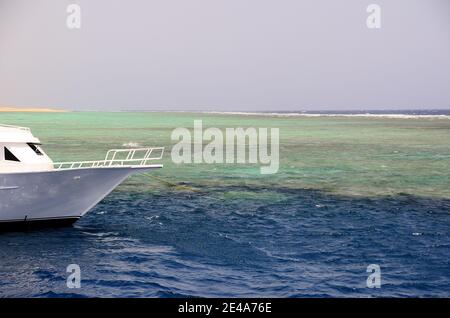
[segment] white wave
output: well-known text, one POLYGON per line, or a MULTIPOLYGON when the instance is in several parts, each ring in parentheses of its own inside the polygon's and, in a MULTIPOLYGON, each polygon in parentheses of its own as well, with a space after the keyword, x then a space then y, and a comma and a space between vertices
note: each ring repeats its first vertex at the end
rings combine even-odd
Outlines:
POLYGON ((135 148, 140 146, 139 143, 133 142, 130 142, 122 144, 123 147, 130 147, 135 148))
POLYGON ((450 119, 450 115, 425 115, 403 114, 375 114, 367 113, 361 114, 329 113, 314 114, 310 113, 283 113, 269 112, 265 113, 259 112, 226 112, 210 111, 200 112, 202 113, 232 115, 262 116, 277 117, 365 117, 382 118, 405 119, 417 119, 421 118, 440 119, 450 119))
POLYGON ((178 110, 174 111, 154 110, 147 110, 143 112, 166 113, 176 113, 199 114, 207 114, 230 115, 256 116, 277 117, 352 117, 381 118, 404 119, 418 119, 422 118, 437 119, 450 119, 450 115, 446 115, 416 114, 399 114, 381 113, 377 114, 369 113, 357 113, 353 114, 349 113, 315 113, 299 112, 295 113, 285 112, 252 112, 230 111, 196 111, 192 110, 186 111, 178 110))

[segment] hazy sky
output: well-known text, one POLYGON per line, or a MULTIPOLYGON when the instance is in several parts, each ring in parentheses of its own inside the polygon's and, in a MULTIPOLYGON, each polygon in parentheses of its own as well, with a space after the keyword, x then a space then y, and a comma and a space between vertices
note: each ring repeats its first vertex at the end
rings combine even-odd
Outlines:
POLYGON ((129 109, 166 110, 293 110, 437 108, 450 108, 450 0, 440 0, 207 0, 0 0, 0 105, 52 107, 74 109, 124 110, 129 109), (82 11, 82 26, 80 30, 69 30, 66 25, 66 8, 71 3, 80 4, 82 11), (366 7, 372 3, 380 4, 382 9, 382 29, 368 29, 366 25, 366 7))

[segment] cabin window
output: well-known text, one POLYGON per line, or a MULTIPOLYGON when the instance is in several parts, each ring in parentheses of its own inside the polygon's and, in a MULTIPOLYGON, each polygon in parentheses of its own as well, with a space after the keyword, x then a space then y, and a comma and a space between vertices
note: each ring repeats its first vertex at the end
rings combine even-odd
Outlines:
POLYGON ((42 156, 43 154, 40 150, 36 144, 31 143, 27 143, 30 148, 38 155, 42 156))
POLYGON ((12 153, 9 149, 5 147, 4 150, 4 159, 9 161, 13 161, 20 162, 20 160, 13 154, 12 153))

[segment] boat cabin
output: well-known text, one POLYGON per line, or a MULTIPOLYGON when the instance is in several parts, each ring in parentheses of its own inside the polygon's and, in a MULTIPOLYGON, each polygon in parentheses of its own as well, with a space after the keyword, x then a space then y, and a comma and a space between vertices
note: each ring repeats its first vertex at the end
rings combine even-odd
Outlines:
POLYGON ((49 171, 54 169, 53 161, 50 159, 42 149, 39 139, 33 136, 30 129, 23 127, 0 125, 0 173, 34 172, 43 171, 49 171))

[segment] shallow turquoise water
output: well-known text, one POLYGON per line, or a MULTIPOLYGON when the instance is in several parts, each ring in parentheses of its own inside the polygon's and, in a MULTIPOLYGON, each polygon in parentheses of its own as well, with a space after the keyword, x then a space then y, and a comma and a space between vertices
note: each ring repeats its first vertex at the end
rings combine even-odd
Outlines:
POLYGON ((68 113, 15 114, 11 113, 0 114, 0 122, 31 127, 36 135, 40 137, 47 151, 55 161, 70 160, 103 159, 107 150, 131 143, 149 146, 166 146, 166 155, 163 160, 167 168, 157 173, 176 182, 195 182, 207 186, 212 183, 243 184, 263 182, 274 185, 281 184, 288 187, 316 189, 347 195, 393 195, 401 193, 423 196, 450 198, 450 174, 448 168, 450 164, 450 119, 396 119, 374 118, 304 118, 300 117, 284 118, 260 116, 178 113, 116 113, 74 112, 68 113), (193 128, 194 119, 203 119, 203 127, 217 127, 223 129, 230 127, 275 127, 280 129, 280 170, 276 175, 260 176, 259 165, 225 165, 195 164, 173 165, 170 159, 170 149, 176 143, 170 140, 170 135, 175 127, 193 128))

